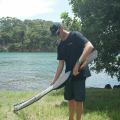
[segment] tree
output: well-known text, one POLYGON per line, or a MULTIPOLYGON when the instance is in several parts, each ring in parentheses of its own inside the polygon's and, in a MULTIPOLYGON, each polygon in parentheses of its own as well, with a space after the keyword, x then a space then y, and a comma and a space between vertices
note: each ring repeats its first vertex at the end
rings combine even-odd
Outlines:
POLYGON ((18 19, 9 17, 3 18, 5 17, 1 18, 0 19, 0 51, 10 51, 10 52, 15 51, 23 52, 24 51, 39 51, 54 52, 58 49, 56 49, 59 39, 57 38, 50 37, 51 32, 50 31, 50 26, 52 23, 52 21, 47 21, 39 19, 35 20, 26 20, 22 21, 18 19), (4 49, 5 47, 5 50, 4 49))
POLYGON ((103 70, 105 69, 106 73, 107 73, 112 76, 111 77, 115 76, 119 79, 117 80, 120 81, 120 55, 119 57, 120 51, 120 1, 118 0, 103 0, 105 1, 97 0, 69 0, 71 5, 72 5, 72 9, 74 13, 75 17, 77 17, 80 19, 80 23, 82 26, 81 31, 84 35, 87 38, 91 41, 95 48, 96 49, 98 50, 98 57, 95 61, 95 65, 92 69, 96 70, 97 72, 98 73, 103 70))
POLYGON ((80 31, 81 27, 80 20, 75 17, 74 18, 70 18, 68 15, 68 12, 65 11, 64 13, 63 11, 60 18, 63 19, 62 23, 66 25, 68 29, 66 30, 75 31, 80 31))

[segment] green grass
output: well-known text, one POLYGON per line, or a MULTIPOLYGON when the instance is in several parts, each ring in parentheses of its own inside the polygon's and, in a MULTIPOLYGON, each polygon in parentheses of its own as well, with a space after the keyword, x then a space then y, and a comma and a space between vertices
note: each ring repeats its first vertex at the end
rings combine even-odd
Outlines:
MULTIPOLYGON (((4 90, 0 91, 0 120, 68 120, 68 105, 67 101, 64 100, 63 93, 64 93, 63 89, 59 89, 61 90, 53 91, 51 92, 38 101, 31 105, 19 111, 15 112, 14 111, 14 105, 17 103, 19 103, 31 98, 32 97, 41 92, 42 91, 34 92, 24 92, 6 91, 4 90)), ((86 100, 84 103, 84 107, 82 116, 82 120, 120 120, 120 89, 111 90, 103 89, 91 88, 87 88, 86 91, 86 100)))

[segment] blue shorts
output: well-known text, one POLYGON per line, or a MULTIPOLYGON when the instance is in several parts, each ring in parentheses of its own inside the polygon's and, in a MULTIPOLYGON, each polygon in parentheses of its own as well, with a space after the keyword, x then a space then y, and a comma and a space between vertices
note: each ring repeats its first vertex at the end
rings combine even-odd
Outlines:
POLYGON ((78 102, 82 102, 85 101, 85 80, 87 79, 81 80, 74 81, 74 80, 73 78, 70 82, 65 85, 64 98, 66 100, 73 100, 73 99, 78 102))

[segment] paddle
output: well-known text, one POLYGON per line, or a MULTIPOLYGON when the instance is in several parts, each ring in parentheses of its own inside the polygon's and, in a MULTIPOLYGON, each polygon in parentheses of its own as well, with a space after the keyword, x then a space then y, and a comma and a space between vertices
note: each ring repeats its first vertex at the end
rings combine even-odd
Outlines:
MULTIPOLYGON (((51 86, 46 89, 39 94, 24 102, 14 105, 14 110, 16 111, 24 108, 32 104, 40 99, 45 95, 51 91, 57 89, 61 88, 61 87, 65 86, 65 85, 70 79, 72 75, 72 72, 70 71, 66 73, 61 77, 51 86)), ((79 71, 83 69, 95 59, 96 59, 98 52, 97 54, 97 50, 93 51, 86 59, 83 63, 82 66, 81 65, 78 71, 81 72, 79 71)))

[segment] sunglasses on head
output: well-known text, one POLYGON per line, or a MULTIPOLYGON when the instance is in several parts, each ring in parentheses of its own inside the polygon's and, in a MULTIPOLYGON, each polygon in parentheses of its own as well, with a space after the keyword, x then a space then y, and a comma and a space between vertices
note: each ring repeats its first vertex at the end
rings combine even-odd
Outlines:
POLYGON ((59 35, 60 34, 59 30, 61 29, 59 27, 58 33, 57 31, 56 35, 59 35))

